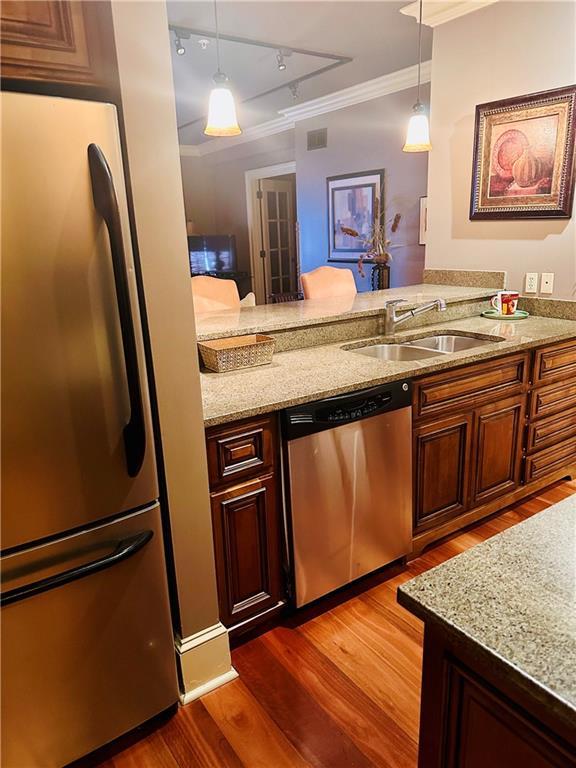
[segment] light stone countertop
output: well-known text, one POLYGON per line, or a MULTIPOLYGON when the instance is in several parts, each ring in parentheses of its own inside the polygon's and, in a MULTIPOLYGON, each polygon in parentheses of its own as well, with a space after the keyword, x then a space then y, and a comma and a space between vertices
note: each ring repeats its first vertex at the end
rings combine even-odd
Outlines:
POLYGON ((196 317, 196 331, 198 342, 230 336, 258 333, 266 333, 365 317, 381 314, 385 301, 401 297, 407 301, 401 307, 403 311, 441 296, 449 304, 492 297, 498 290, 494 288, 477 288, 457 286, 419 284, 373 292, 358 293, 353 297, 335 297, 319 300, 308 300, 255 306, 217 312, 199 313, 196 317))
POLYGON ((460 320, 429 325, 401 333, 401 326, 393 340, 406 340, 442 332, 471 333, 500 337, 504 340, 461 352, 433 357, 417 361, 385 361, 358 354, 346 348, 360 345, 362 341, 356 340, 277 353, 270 365, 223 373, 203 372, 201 378, 205 426, 210 426, 282 409, 294 405, 361 389, 400 379, 413 377, 576 337, 576 321, 531 316, 522 321, 498 321, 475 316, 460 320))
POLYGON ((500 669, 523 688, 573 722, 576 715, 576 494, 415 578, 398 588, 398 601, 421 619, 432 619, 456 634, 470 648, 487 652, 500 669))

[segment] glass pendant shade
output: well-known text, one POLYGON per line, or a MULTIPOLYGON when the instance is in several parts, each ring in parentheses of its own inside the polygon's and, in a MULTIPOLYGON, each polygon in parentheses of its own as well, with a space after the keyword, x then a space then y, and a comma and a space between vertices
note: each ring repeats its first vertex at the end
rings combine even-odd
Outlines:
POLYGON ((207 123, 204 131, 205 135, 218 137, 233 136, 239 135, 242 132, 238 124, 236 113, 236 109, 233 95, 230 89, 224 85, 217 83, 210 93, 207 123))
POLYGON ((410 118, 408 125, 405 144, 403 148, 403 152, 426 152, 431 150, 429 127, 428 117, 424 111, 422 105, 417 104, 414 108, 414 113, 410 118))

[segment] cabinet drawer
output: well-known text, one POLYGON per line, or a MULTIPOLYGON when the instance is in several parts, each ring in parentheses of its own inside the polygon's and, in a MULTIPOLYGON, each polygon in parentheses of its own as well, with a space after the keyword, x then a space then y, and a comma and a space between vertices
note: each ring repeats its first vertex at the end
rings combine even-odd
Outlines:
POLYGON ((274 466, 274 450, 276 430, 276 418, 267 416, 210 429, 207 433, 207 449, 210 487, 213 489, 223 485, 230 485, 248 478, 267 473, 274 466))
POLYGON ((528 373, 528 357, 525 353, 492 360, 488 362, 449 371, 417 380, 414 385, 414 418, 421 418, 431 415, 467 410, 490 401, 521 393, 526 385, 528 373))
POLYGON ((534 364, 534 385, 540 384, 563 379, 567 380, 576 375, 576 341, 564 342, 548 347, 536 350, 534 364))
POLYGON ((545 448, 571 438, 576 437, 576 408, 566 412, 549 417, 528 425, 526 446, 529 453, 545 448))
POLYGON ((526 483, 538 480, 546 476, 564 468, 568 468, 576 465, 576 439, 571 439, 534 454, 526 457, 524 475, 526 483))
POLYGON ((566 411, 566 410, 576 406, 576 379, 569 383, 557 384, 545 387, 532 391, 530 398, 530 408, 529 415, 531 419, 539 418, 566 411))

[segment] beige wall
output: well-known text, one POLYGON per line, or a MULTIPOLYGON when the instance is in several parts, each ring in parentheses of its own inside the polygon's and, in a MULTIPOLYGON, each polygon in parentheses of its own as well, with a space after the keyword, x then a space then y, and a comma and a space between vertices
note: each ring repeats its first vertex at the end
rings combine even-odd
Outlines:
POLYGON ((469 210, 475 105, 485 102, 565 86, 576 82, 576 5, 572 0, 564 2, 501 2, 435 28, 433 46, 431 113, 431 139, 433 147, 429 160, 428 194, 429 228, 425 266, 434 268, 503 269, 508 270, 508 287, 522 289, 526 271, 555 272, 555 297, 576 298, 576 220, 469 221, 469 210))
POLYGON ((182 157, 181 161, 186 213, 186 219, 194 222, 196 232, 203 234, 236 234, 239 270, 250 272, 250 255, 245 186, 245 171, 294 160, 294 130, 285 132, 200 157, 182 157))
POLYGON ((218 613, 199 373, 188 263, 185 225, 165 2, 112 2, 124 114, 130 178, 133 194, 136 230, 151 344, 175 565, 180 617, 179 633, 182 637, 199 636, 198 643, 189 642, 191 652, 202 646, 201 667, 186 665, 186 688, 199 686, 230 670, 230 659, 225 630, 218 631, 218 613), (217 654, 206 654, 206 642, 217 639, 217 654))

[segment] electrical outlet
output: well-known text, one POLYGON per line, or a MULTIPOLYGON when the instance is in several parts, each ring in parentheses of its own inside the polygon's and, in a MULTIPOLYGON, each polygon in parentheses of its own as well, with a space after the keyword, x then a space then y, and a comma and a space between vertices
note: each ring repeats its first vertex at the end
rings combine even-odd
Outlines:
POLYGON ((538 273, 526 273, 525 282, 525 293, 531 293, 535 294, 538 290, 538 273))
POLYGON ((553 294, 554 277, 554 273, 542 273, 541 278, 541 284, 540 289, 543 294, 553 294))

